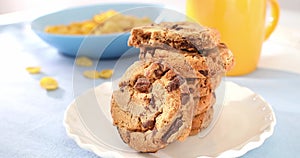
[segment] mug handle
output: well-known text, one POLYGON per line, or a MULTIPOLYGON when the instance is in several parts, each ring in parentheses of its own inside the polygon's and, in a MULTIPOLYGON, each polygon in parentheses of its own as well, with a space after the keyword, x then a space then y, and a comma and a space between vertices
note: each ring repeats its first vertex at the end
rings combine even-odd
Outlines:
POLYGON ((277 0, 268 0, 269 3, 271 7, 271 13, 272 21, 269 22, 266 27, 265 38, 265 40, 267 40, 275 29, 275 28, 278 23, 280 11, 280 8, 277 0))

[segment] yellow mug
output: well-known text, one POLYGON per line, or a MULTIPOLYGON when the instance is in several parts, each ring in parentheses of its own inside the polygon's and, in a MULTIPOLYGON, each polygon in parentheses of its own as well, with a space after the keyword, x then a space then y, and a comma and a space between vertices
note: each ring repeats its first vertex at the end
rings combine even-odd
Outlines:
POLYGON ((221 41, 227 44, 232 51, 235 57, 235 65, 233 69, 226 74, 232 76, 245 75, 255 70, 259 61, 262 44, 271 34, 274 30, 278 22, 280 9, 277 0, 186 0, 186 11, 188 18, 192 19, 205 26, 216 28, 221 34, 221 41), (268 1, 271 7, 271 21, 266 24, 266 12, 268 1))

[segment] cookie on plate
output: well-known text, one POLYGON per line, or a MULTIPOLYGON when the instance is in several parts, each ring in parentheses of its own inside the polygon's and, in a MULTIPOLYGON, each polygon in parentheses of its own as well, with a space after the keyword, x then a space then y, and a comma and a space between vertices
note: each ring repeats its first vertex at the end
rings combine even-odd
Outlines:
POLYGON ((202 26, 196 23, 190 22, 163 22, 158 24, 154 24, 133 28, 131 31, 131 36, 129 37, 128 44, 129 46, 140 47, 145 47, 143 46, 152 47, 156 47, 160 48, 171 47, 179 50, 197 52, 201 53, 202 50, 211 49, 216 47, 220 41, 220 36, 217 30, 202 26))
POLYGON ((200 131, 208 127, 210 124, 212 120, 213 116, 213 106, 210 106, 209 108, 204 111, 200 114, 197 115, 193 117, 193 121, 192 123, 193 125, 191 130, 189 134, 191 136, 198 134, 200 131))
POLYGON ((163 60, 169 63, 173 67, 180 73, 184 76, 188 78, 196 78, 213 77, 217 75, 224 75, 224 73, 228 71, 232 68, 234 64, 234 60, 232 52, 228 48, 225 44, 219 43, 214 49, 205 50, 200 54, 197 52, 190 52, 177 50, 172 48, 166 49, 155 48, 149 47, 141 47, 140 50, 140 57, 139 55, 140 60, 153 60, 151 61, 159 60, 163 60))
POLYGON ((193 112, 195 107, 193 98, 190 94, 187 84, 184 78, 165 62, 153 62, 137 61, 128 68, 122 77, 119 83, 119 88, 113 92, 111 104, 111 112, 113 120, 113 124, 117 127, 121 137, 125 143, 134 149, 141 152, 155 152, 160 149, 177 140, 183 141, 189 134, 192 126, 193 112))

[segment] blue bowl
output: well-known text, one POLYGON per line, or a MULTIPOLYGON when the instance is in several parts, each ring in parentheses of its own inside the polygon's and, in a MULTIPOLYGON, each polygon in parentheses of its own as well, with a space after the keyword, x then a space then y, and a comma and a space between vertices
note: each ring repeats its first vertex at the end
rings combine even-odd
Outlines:
MULTIPOLYGON (((71 22, 82 21, 89 19, 91 19, 94 15, 111 9, 127 15, 132 15, 138 17, 147 17, 154 21, 159 15, 163 8, 163 4, 137 3, 106 3, 102 4, 87 6, 72 8, 45 15, 36 19, 31 23, 31 27, 34 32, 43 40, 50 45, 56 48, 58 52, 69 56, 87 56, 93 58, 100 58, 104 59, 111 58, 117 58, 123 55, 123 54, 132 47, 127 46, 127 41, 130 34, 129 32, 119 33, 100 35, 72 35, 50 34, 45 32, 44 30, 46 26, 62 24, 70 24, 71 22)), ((135 50, 134 53, 139 51, 135 50)))

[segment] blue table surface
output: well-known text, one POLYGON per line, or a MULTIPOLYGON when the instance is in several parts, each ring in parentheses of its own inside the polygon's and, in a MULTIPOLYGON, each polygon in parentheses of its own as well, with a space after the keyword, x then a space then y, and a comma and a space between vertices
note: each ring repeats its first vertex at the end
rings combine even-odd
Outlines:
MULTIPOLYGON (((103 79, 95 80, 86 79, 81 75, 83 71, 89 68, 78 68, 74 69, 74 58, 61 55, 55 50, 39 39, 30 29, 28 23, 20 23, 10 25, 0 26, 0 49, 1 53, 0 64, 0 73, 1 71, 0 83, 0 158, 7 158, 31 157, 58 158, 72 157, 89 158, 97 157, 94 153, 81 149, 72 139, 67 136, 63 123, 64 112, 72 100, 86 90, 107 80, 103 79), (54 91, 44 91, 39 85, 39 79, 44 76, 51 76, 56 78, 59 82, 60 88, 54 91), (42 67, 42 73, 37 75, 31 75, 26 72, 25 67, 39 65, 42 67), (74 83, 74 76, 76 76, 76 83, 74 83)), ((273 108, 277 119, 277 123, 273 135, 265 141, 263 145, 246 153, 243 157, 298 157, 298 152, 300 148, 300 125, 298 122, 300 119, 300 93, 298 92, 300 85, 300 75, 298 74, 275 70, 258 68, 255 72, 245 76, 235 77, 226 77, 225 80, 234 82, 238 84, 249 88, 263 97, 273 108)), ((101 60, 96 69, 113 68, 117 60, 101 60)))

